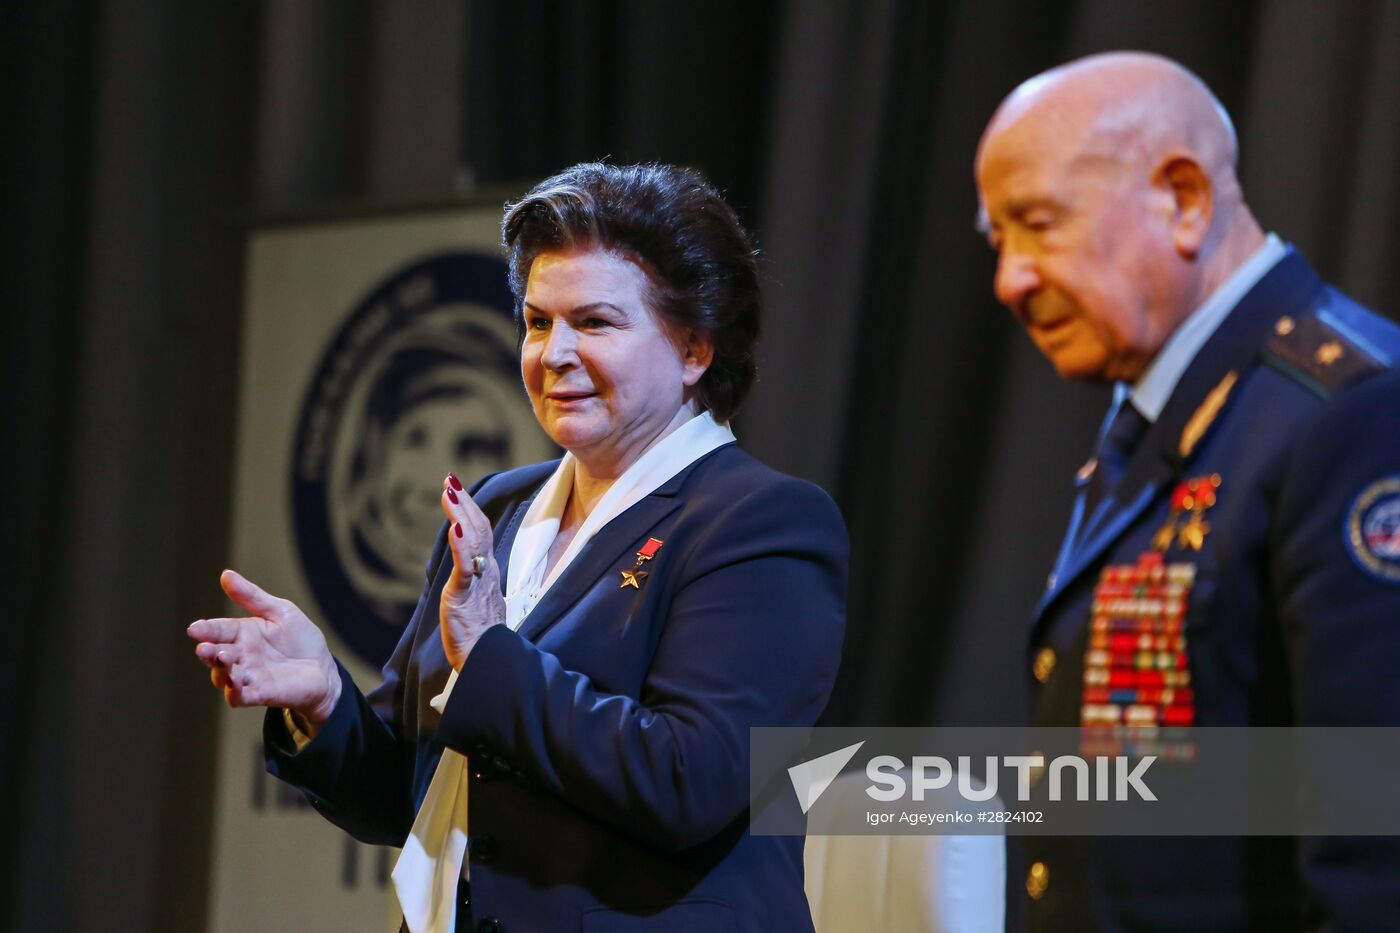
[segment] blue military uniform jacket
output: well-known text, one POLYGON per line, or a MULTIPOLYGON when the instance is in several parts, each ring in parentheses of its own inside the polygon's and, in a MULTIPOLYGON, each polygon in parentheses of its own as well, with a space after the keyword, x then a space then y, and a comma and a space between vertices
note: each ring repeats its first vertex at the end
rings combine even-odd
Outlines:
MULTIPOLYGON (((1324 285, 1292 249, 1234 308, 1192 361, 1162 412, 1136 447, 1109 502, 1063 553, 1035 615, 1027 663, 1033 674, 1034 724, 1046 726, 1080 725, 1091 599, 1105 566, 1136 563, 1171 516, 1172 492, 1182 480, 1219 476, 1216 501, 1203 515, 1209 527, 1198 551, 1174 540, 1164 558, 1196 565, 1184 626, 1195 725, 1400 725, 1400 528, 1358 536, 1359 522, 1383 519, 1391 482, 1400 483, 1400 329, 1324 285)), ((1031 929, 1060 931, 1373 930, 1400 928, 1400 843, 1390 839, 1158 838, 1027 839, 1027 915, 1031 929)))
MULTIPOLYGON (((598 531, 516 631, 498 625, 475 644, 441 717, 428 704, 445 686, 449 670, 438 633, 438 599, 453 564, 442 537, 428 565, 430 581, 377 689, 366 698, 349 680, 332 716, 310 744, 297 754, 279 716, 268 715, 265 732, 270 772, 301 787, 317 809, 361 841, 401 845, 446 745, 469 756, 470 890, 476 924, 489 930, 776 931, 812 929, 803 887, 802 838, 752 836, 748 830, 749 728, 758 725, 811 725, 826 703, 841 655, 848 546, 842 519, 828 496, 813 485, 778 474, 730 444, 701 458, 598 531), (621 571, 632 570, 648 537, 662 540, 641 587, 623 587, 621 571)), ((490 477, 471 491, 493 525, 502 580, 518 524, 556 463, 543 463, 490 477)))

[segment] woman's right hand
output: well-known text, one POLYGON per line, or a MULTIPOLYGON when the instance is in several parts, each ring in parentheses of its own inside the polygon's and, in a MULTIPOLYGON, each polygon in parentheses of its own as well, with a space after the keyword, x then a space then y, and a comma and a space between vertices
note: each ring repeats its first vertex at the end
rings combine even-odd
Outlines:
POLYGON ((222 690, 229 707, 257 706, 282 707, 290 710, 298 717, 298 726, 310 736, 328 719, 343 689, 338 668, 321 632, 294 603, 267 593, 232 570, 224 570, 219 582, 230 599, 253 616, 248 618, 217 618, 196 620, 186 632, 198 642, 194 652, 211 670, 211 682, 222 690))

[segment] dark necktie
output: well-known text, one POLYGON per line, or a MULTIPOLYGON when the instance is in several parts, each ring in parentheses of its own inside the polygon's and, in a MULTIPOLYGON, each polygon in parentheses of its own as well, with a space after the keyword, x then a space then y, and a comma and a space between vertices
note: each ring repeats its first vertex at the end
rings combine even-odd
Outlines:
POLYGON ((1125 396, 1122 400, 1103 434, 1096 456, 1097 464, 1088 484, 1081 519, 1079 541, 1083 540, 1102 501, 1114 492, 1133 453, 1151 423, 1132 403, 1130 398, 1125 396))

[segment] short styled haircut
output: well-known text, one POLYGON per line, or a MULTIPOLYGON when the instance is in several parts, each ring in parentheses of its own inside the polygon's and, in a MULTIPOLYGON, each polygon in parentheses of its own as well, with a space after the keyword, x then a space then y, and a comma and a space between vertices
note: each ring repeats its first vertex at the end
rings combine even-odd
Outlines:
POLYGON ((762 300, 754 247, 734 212, 713 186, 694 170, 663 164, 617 166, 600 163, 583 163, 569 168, 535 186, 518 201, 507 205, 502 224, 517 323, 523 335, 523 302, 530 268, 537 255, 549 251, 599 248, 618 252, 642 266, 654 284, 650 305, 668 327, 677 331, 694 330, 707 334, 714 343, 714 358, 697 385, 700 403, 723 423, 738 411, 756 379, 754 348, 759 335, 762 300))

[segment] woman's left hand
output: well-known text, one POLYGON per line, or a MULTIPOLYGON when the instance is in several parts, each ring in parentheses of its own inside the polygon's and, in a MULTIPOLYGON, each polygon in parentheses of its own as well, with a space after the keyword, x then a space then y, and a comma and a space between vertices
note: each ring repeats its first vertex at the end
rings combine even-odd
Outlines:
POLYGON ((444 588, 440 604, 440 632, 447 658, 454 670, 460 670, 476 641, 487 628, 506 622, 506 612, 494 550, 493 532, 490 523, 453 474, 449 473, 443 484, 442 507, 451 525, 448 532, 448 541, 454 562, 454 569, 444 588))

